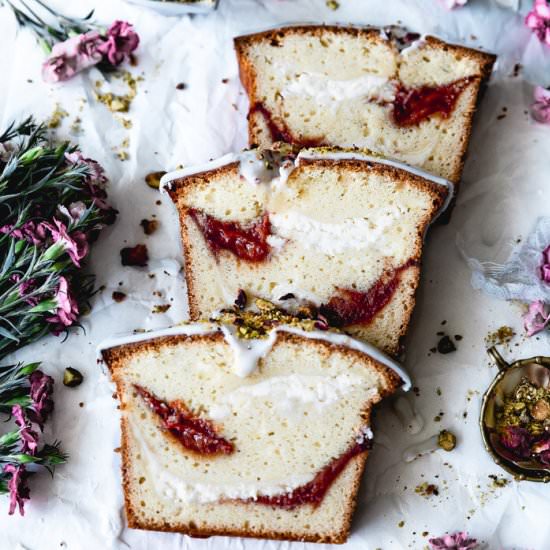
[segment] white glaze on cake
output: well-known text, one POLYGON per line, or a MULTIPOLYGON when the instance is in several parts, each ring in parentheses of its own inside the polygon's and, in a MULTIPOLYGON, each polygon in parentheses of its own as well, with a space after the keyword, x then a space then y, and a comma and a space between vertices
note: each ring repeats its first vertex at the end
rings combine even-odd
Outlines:
POLYGON ((337 346, 343 346, 364 353, 392 370, 403 380, 403 389, 408 390, 411 386, 411 381, 408 375, 398 363, 370 344, 357 340, 346 335, 329 331, 314 330, 307 331, 288 325, 281 325, 272 329, 266 339, 241 339, 236 336, 232 326, 223 324, 211 323, 195 323, 186 325, 180 325, 161 330, 135 334, 107 339, 98 348, 100 358, 102 351, 114 347, 168 336, 189 335, 202 335, 211 334, 221 331, 227 342, 233 350, 235 359, 234 371, 237 376, 244 377, 249 376, 256 368, 259 360, 266 356, 271 350, 279 332, 285 332, 311 339, 321 340, 337 346))

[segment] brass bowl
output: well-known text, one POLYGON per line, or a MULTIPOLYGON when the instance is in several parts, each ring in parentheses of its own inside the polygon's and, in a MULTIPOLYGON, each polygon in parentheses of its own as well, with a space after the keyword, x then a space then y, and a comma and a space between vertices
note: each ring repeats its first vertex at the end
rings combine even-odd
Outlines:
POLYGON ((496 431, 496 409, 503 404, 504 397, 512 392, 522 378, 526 378, 532 383, 539 387, 550 387, 550 357, 540 356, 516 361, 510 364, 506 362, 494 346, 486 350, 500 370, 485 393, 482 400, 480 418, 480 427, 485 448, 492 456, 495 462, 518 480, 545 482, 550 482, 550 466, 542 465, 534 459, 526 459, 518 458, 500 444, 496 431))

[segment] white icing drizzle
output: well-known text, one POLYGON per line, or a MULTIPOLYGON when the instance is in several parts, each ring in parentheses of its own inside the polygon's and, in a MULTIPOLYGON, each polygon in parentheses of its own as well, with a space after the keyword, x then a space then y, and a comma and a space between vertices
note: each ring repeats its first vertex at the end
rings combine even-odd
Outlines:
POLYGON ((187 325, 180 325, 161 330, 135 334, 107 339, 98 347, 100 358, 102 350, 131 343, 146 341, 166 336, 211 334, 221 330, 227 342, 231 347, 234 353, 235 360, 233 369, 236 375, 242 377, 248 376, 254 372, 260 359, 264 358, 271 350, 277 338, 278 332, 286 332, 310 339, 326 341, 334 345, 346 347, 361 352, 386 366, 395 372, 403 381, 403 389, 408 390, 411 386, 411 381, 408 375, 400 365, 375 347, 370 344, 355 339, 347 335, 326 331, 315 330, 307 331, 288 325, 281 325, 273 328, 266 339, 239 339, 234 332, 234 328, 230 325, 211 323, 196 323, 187 325))
MULTIPOLYGON (((385 158, 377 157, 358 152, 342 151, 318 151, 314 149, 304 149, 297 156, 294 162, 286 161, 279 166, 279 175, 271 180, 270 186, 274 189, 283 187, 292 171, 299 166, 301 159, 314 160, 318 159, 341 160, 356 160, 390 166, 410 173, 447 188, 448 192, 444 203, 434 220, 447 208, 454 195, 454 184, 446 179, 432 174, 428 172, 405 163, 385 158)), ((208 163, 193 166, 165 174, 161 180, 160 187, 161 192, 166 193, 172 181, 199 173, 213 170, 234 162, 240 162, 240 174, 251 183, 256 184, 258 179, 265 181, 265 176, 262 170, 267 170, 264 161, 258 158, 257 154, 253 149, 239 154, 229 154, 208 163), (257 167, 256 162, 262 165, 257 167)))
POLYGON ((431 453, 439 449, 438 440, 438 435, 434 435, 428 439, 420 442, 411 446, 404 451, 403 456, 403 460, 408 463, 413 461, 416 459, 431 453))
POLYGON ((428 35, 423 34, 418 39, 413 41, 410 45, 401 50, 400 55, 405 56, 414 51, 423 47, 426 43, 426 36, 428 35))
POLYGON ((365 74, 355 78, 344 80, 331 79, 322 74, 305 72, 300 74, 285 86, 282 91, 283 96, 306 96, 314 99, 321 104, 327 104, 362 97, 387 101, 393 101, 395 97, 395 85, 389 82, 387 78, 371 74, 365 74))
POLYGON ((240 161, 240 156, 234 153, 230 153, 223 156, 205 163, 190 166, 167 173, 161 178, 159 188, 161 192, 167 192, 170 188, 170 183, 175 180, 199 173, 214 170, 235 162, 240 161))
POLYGON ((219 324, 215 323, 188 323, 147 332, 139 332, 132 334, 127 334, 111 337, 103 340, 97 349, 99 357, 101 358, 101 352, 105 350, 123 345, 147 341, 163 337, 186 335, 190 336, 212 334, 221 330, 219 324))
POLYGON ((415 435, 422 431, 424 427, 424 421, 422 416, 416 412, 408 399, 404 396, 399 396, 393 403, 394 410, 400 421, 409 433, 415 435))

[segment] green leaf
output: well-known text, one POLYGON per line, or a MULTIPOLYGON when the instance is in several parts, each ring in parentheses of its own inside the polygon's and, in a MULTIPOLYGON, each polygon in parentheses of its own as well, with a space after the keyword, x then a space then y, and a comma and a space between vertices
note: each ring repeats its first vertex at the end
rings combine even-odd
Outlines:
POLYGON ((29 313, 36 313, 49 312, 54 311, 57 307, 57 301, 53 299, 47 299, 40 302, 40 303, 28 310, 29 313))
POLYGON ((19 158, 20 163, 25 164, 29 164, 35 161, 44 154, 44 150, 42 146, 37 146, 30 149, 23 154, 19 158))

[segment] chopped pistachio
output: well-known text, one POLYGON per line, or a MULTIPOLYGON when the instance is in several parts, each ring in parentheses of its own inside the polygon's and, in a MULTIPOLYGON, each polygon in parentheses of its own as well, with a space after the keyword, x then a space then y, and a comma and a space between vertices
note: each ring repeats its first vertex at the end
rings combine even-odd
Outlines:
POLYGON ((83 376, 78 370, 71 367, 65 368, 63 379, 63 384, 68 387, 76 387, 80 385, 83 380, 83 376))
POLYGON ((156 189, 160 188, 160 181, 162 177, 167 173, 163 171, 159 171, 157 172, 152 172, 146 175, 145 177, 145 181, 149 187, 156 189))
POLYGON ((339 2, 335 0, 326 0, 326 5, 329 9, 333 10, 337 10, 340 6, 339 2))
POLYGON ((57 128, 61 125, 63 119, 69 116, 69 113, 64 109, 63 109, 59 103, 56 103, 54 110, 48 122, 48 128, 52 129, 57 128))
POLYGON ((448 452, 452 451, 456 446, 456 436, 451 432, 447 430, 442 430, 438 436, 438 446, 444 450, 448 452))

